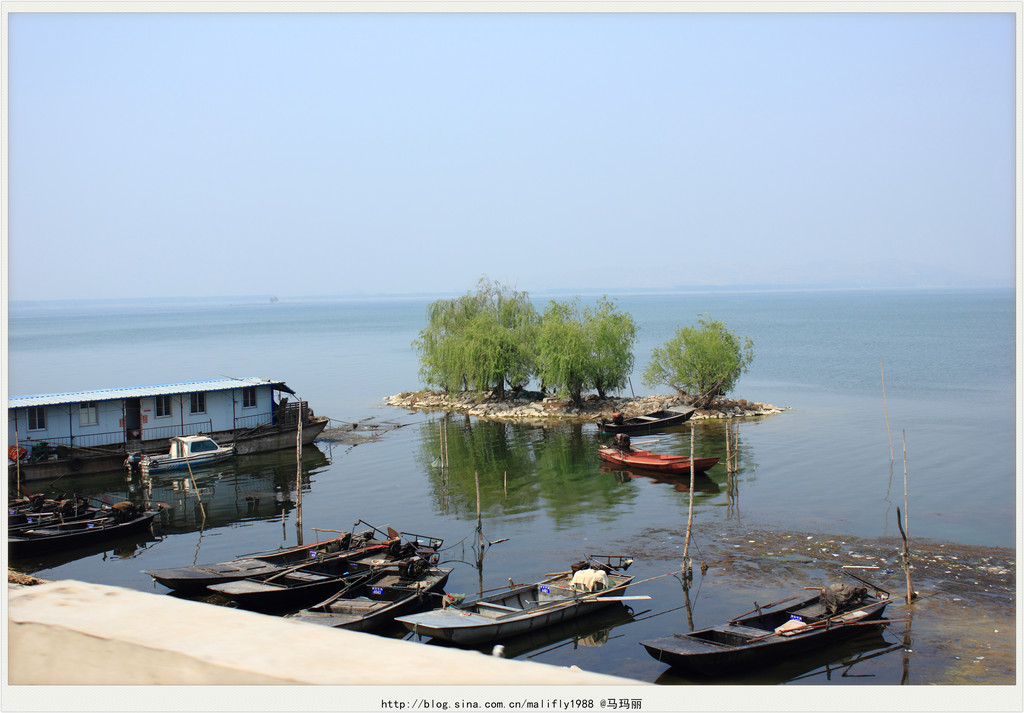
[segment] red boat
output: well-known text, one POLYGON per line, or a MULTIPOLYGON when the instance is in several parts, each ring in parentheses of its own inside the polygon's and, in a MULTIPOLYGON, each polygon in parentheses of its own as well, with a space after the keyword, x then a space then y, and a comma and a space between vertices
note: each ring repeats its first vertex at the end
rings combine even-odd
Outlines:
MULTIPOLYGON (((643 469, 676 474, 690 472, 690 458, 686 456, 659 454, 643 450, 632 449, 625 451, 619 448, 608 446, 599 447, 600 457, 605 461, 630 468, 643 469)), ((704 472, 718 463, 718 457, 694 458, 694 464, 697 472, 704 472)))

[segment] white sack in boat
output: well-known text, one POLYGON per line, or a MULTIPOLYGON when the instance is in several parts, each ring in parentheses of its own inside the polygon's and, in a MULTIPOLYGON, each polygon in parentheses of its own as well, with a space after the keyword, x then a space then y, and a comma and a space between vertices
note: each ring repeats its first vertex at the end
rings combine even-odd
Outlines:
POLYGON ((609 587, 610 583, 607 573, 603 570, 588 569, 577 571, 573 576, 571 587, 575 590, 591 592, 605 589, 609 587))

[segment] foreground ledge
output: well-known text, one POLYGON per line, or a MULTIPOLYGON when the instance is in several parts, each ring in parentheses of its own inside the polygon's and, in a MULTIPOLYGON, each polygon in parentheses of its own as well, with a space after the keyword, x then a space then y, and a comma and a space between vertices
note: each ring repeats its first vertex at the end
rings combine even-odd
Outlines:
MULTIPOLYGON (((407 392, 385 397, 384 404, 411 410, 456 412, 483 419, 532 423, 568 422, 573 423, 595 423, 603 419, 610 420, 613 413, 620 412, 626 419, 676 406, 688 406, 681 398, 661 395, 626 398, 612 397, 601 399, 594 394, 586 395, 578 407, 558 398, 531 392, 515 397, 497 398, 492 393, 478 394, 467 393, 451 394, 427 390, 407 392)), ((744 400, 719 399, 710 408, 697 410, 690 420, 724 419, 765 416, 780 413, 787 408, 744 400)))
POLYGON ((8 685, 224 684, 229 685, 275 684, 380 685, 644 685, 629 679, 531 662, 497 658, 472 651, 434 646, 285 620, 281 618, 115 587, 65 580, 26 587, 8 586, 8 685))

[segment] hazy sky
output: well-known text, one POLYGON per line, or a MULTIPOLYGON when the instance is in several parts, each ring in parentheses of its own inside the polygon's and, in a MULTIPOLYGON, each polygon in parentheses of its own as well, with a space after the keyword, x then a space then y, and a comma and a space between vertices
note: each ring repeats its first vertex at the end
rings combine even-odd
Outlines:
POLYGON ((619 293, 637 289, 735 286, 950 287, 1012 286, 1015 279, 1015 17, 1010 13, 888 14, 345 14, 12 13, 9 17, 8 193, 9 298, 18 299, 143 296, 462 294, 483 275, 534 294, 555 290, 619 293))

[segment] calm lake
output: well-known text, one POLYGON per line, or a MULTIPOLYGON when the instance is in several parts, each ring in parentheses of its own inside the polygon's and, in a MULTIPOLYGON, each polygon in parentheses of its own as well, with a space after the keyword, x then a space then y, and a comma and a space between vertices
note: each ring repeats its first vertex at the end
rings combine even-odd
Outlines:
MULTIPOLYGON (((170 506, 155 537, 109 549, 23 564, 44 579, 70 578, 163 593, 142 570, 215 561, 319 538, 315 530, 349 530, 359 520, 443 538, 452 573, 447 591, 470 594, 564 570, 587 554, 634 554, 636 580, 655 578, 630 591, 653 599, 508 648, 511 656, 665 683, 678 683, 638 645, 640 640, 719 622, 777 594, 774 581, 736 586, 717 561, 685 591, 670 571, 677 570, 689 500, 686 483, 622 474, 602 467, 595 448, 605 440, 593 425, 508 425, 452 415, 413 413, 383 405, 384 396, 422 388, 412 342, 424 325, 428 299, 281 301, 254 299, 229 301, 22 303, 9 306, 9 392, 11 396, 239 376, 283 379, 319 413, 341 425, 364 420, 382 426, 379 439, 354 446, 327 440, 304 452, 300 530, 294 452, 242 458, 227 466, 195 473, 198 491, 181 476, 130 481, 121 473, 53 484, 53 489, 162 501, 170 506), (476 476, 481 488, 483 535, 492 544, 477 568, 476 476), (441 430, 448 434, 449 469, 437 467, 441 430)), ((732 396, 789 408, 785 413, 739 423, 739 472, 730 483, 721 464, 696 483, 694 555, 699 558, 739 532, 818 533, 851 538, 898 538, 895 508, 902 508, 905 448, 911 537, 982 546, 1016 546, 1015 312, 1013 290, 987 291, 839 292, 611 295, 639 324, 635 372, 624 394, 669 393, 666 386, 646 388, 639 378, 652 349, 705 314, 754 341, 755 360, 732 396)), ((854 685, 933 682, 943 664, 924 662, 909 675, 887 655, 865 660, 866 677, 806 676, 821 662, 813 659, 751 682, 854 685)), ((698 455, 725 456, 725 424, 695 423, 698 455)), ((687 453, 691 425, 657 435, 652 451, 687 453)), ((890 641, 862 641, 835 653, 836 660, 893 645, 890 641)))

